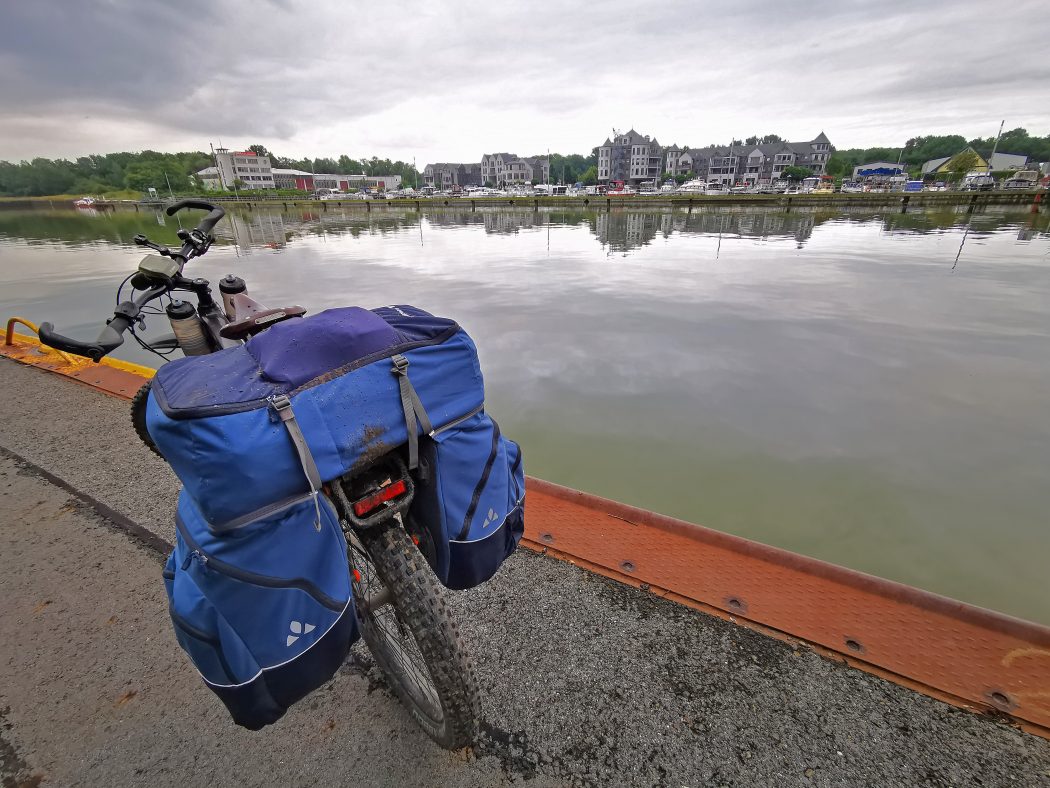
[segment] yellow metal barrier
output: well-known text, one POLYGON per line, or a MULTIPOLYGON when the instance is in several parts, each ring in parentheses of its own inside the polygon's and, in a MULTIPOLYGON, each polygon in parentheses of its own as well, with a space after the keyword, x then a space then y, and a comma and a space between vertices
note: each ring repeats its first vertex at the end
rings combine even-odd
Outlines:
MULTIPOLYGON (((5 345, 9 346, 14 345, 14 328, 17 323, 26 326, 32 331, 34 335, 37 335, 39 330, 37 326, 30 321, 20 317, 15 316, 10 318, 7 322, 5 338, 5 345)), ((67 363, 75 365, 86 361, 86 359, 81 359, 75 358, 69 354, 53 348, 46 348, 50 351, 59 354, 67 363)))
POLYGON ((84 384, 117 396, 130 398, 141 386, 155 374, 155 369, 123 360, 104 358, 98 363, 43 345, 36 335, 38 328, 32 322, 20 317, 12 317, 7 321, 4 345, 0 345, 0 357, 6 357, 24 364, 66 376, 84 384), (14 331, 16 324, 21 324, 33 331, 34 335, 19 334, 14 331))

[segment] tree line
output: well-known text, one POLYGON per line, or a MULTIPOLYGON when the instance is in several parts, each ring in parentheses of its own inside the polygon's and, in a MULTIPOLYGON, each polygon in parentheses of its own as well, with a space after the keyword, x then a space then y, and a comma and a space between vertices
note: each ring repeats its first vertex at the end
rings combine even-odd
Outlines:
POLYGON ((836 150, 829 159, 827 170, 828 174, 838 176, 850 175, 854 167, 860 164, 878 161, 901 162, 912 176, 917 176, 925 162, 934 159, 955 156, 969 147, 987 160, 994 147, 998 152, 1027 155, 1030 162, 1050 162, 1050 133, 1042 137, 1030 136, 1026 129, 1019 127, 1003 133, 996 144, 995 136, 968 140, 960 135, 932 135, 913 137, 900 147, 884 147, 836 150))
MULTIPOLYGON (((0 160, 0 196, 41 196, 63 194, 101 194, 123 190, 141 192, 150 187, 182 194, 199 191, 194 173, 213 164, 211 155, 204 152, 163 153, 148 150, 135 153, 125 152, 83 156, 72 160, 39 158, 15 163, 0 160)), ((969 146, 987 159, 996 143, 995 137, 968 139, 960 135, 927 135, 910 138, 903 146, 833 150, 826 171, 835 176, 849 175, 855 165, 875 161, 901 161, 914 176, 928 159, 954 156, 969 146)), ((420 174, 412 163, 374 157, 356 159, 344 154, 336 158, 294 159, 271 153, 263 145, 253 145, 248 148, 261 155, 269 155, 274 167, 321 173, 380 175, 401 175, 404 185, 421 184, 420 174)), ((597 147, 589 155, 550 153, 550 181, 554 183, 597 183, 597 147)), ((1019 127, 1003 133, 996 148, 1000 152, 1028 155, 1030 162, 1050 161, 1050 136, 1031 136, 1026 129, 1019 127)), ((733 147, 783 142, 777 134, 767 134, 732 140, 733 147)))
MULTIPOLYGON (((199 151, 175 153, 168 153, 147 150, 139 152, 124 152, 84 156, 73 159, 55 159, 37 158, 16 163, 0 161, 0 196, 18 197, 69 194, 93 195, 124 191, 145 192, 150 186, 162 193, 186 194, 201 191, 201 186, 195 178, 196 173, 215 164, 211 154, 199 151)), ((273 167, 304 170, 308 172, 377 175, 401 175, 405 185, 422 182, 412 164, 378 157, 355 159, 343 154, 337 158, 293 159, 270 154, 262 145, 253 145, 248 148, 261 155, 269 155, 273 167)))

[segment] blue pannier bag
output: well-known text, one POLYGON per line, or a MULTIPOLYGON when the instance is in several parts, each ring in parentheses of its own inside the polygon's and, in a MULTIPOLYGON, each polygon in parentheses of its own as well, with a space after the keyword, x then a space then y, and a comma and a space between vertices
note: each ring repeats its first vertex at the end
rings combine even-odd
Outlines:
POLYGON ((329 680, 344 661, 358 633, 349 576, 346 541, 331 503, 324 496, 318 500, 321 526, 318 530, 312 495, 257 515, 250 521, 220 532, 210 528, 185 490, 178 502, 176 545, 163 571, 177 641, 191 658, 206 683, 224 702, 236 723, 255 730, 280 718, 289 706, 329 680))
POLYGON ((391 451, 404 447, 417 485, 410 516, 429 530, 436 551, 431 560, 436 575, 448 588, 469 588, 489 579, 516 547, 523 531, 525 485, 520 447, 503 436, 484 408, 484 386, 474 342, 455 322, 404 304, 380 309, 340 308, 275 324, 243 345, 165 364, 154 378, 146 411, 150 435, 183 484, 178 510, 176 547, 164 572, 177 636, 209 687, 222 697, 236 722, 254 729, 275 721, 296 701, 332 677, 357 635, 345 541, 335 510, 320 489, 324 483, 361 470, 391 451))

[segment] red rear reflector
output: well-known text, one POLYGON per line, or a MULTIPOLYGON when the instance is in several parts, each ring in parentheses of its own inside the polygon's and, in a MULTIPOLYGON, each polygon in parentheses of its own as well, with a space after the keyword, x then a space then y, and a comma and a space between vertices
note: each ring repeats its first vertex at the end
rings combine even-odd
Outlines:
POLYGON ((379 490, 371 495, 356 501, 353 505, 354 512, 358 517, 362 517, 375 509, 384 503, 406 492, 407 488, 404 479, 395 482, 379 490))

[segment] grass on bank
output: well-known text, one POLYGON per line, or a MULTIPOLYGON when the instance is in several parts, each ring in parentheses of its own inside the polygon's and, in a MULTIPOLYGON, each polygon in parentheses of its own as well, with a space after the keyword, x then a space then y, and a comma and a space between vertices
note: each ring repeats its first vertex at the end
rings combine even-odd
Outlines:
POLYGON ((142 199, 142 193, 136 190, 124 189, 86 195, 82 193, 39 196, 0 196, 0 202, 46 202, 50 201, 65 202, 70 202, 80 199, 85 196, 89 196, 97 200, 132 200, 137 201, 142 199))

